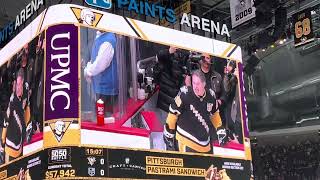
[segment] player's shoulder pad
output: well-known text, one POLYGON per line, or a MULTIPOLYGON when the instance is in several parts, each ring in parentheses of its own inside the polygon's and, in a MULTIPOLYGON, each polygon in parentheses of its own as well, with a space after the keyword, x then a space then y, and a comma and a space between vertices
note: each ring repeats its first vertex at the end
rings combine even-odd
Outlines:
POLYGON ((188 87, 187 86, 183 86, 180 88, 180 92, 186 94, 188 93, 188 87))

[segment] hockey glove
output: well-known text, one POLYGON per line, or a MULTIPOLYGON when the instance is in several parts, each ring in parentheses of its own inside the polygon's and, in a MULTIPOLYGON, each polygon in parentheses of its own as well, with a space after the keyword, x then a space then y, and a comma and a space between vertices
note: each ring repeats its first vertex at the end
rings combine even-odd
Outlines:
POLYGON ((220 127, 217 129, 217 133, 219 144, 222 148, 228 141, 228 138, 226 129, 222 127, 220 127))
POLYGON ((175 147, 175 131, 170 129, 169 128, 167 124, 166 123, 164 127, 163 138, 166 145, 166 150, 170 150, 174 151, 176 150, 175 147))

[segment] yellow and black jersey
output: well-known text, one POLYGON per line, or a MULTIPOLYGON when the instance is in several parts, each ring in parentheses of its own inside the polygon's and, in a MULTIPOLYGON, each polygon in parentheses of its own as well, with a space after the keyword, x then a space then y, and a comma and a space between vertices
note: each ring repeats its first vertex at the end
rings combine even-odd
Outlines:
POLYGON ((22 148, 25 135, 25 131, 26 127, 24 117, 24 111, 22 106, 22 102, 20 101, 16 95, 14 95, 13 99, 10 101, 9 106, 7 111, 7 115, 8 117, 5 123, 5 126, 2 133, 2 142, 4 142, 5 146, 5 153, 12 157, 18 157, 22 155, 22 148))
POLYGON ((176 129, 176 139, 181 142, 182 141, 190 147, 196 150, 205 152, 210 150, 209 145, 211 141, 210 137, 210 133, 214 133, 217 127, 221 126, 221 121, 220 117, 216 123, 213 119, 218 114, 217 111, 216 101, 214 91, 210 89, 206 89, 205 93, 203 97, 199 97, 193 92, 192 87, 187 87, 185 86, 180 89, 180 91, 176 97, 174 103, 171 104, 169 108, 169 114, 167 120, 167 122, 169 129, 176 129))

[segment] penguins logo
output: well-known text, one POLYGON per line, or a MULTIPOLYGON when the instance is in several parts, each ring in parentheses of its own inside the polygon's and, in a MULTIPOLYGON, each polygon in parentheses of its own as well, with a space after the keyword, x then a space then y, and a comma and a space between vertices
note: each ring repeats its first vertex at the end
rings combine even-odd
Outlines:
POLYGON ((244 6, 245 4, 245 0, 239 0, 241 6, 244 6))
POLYGON ((76 18, 78 22, 86 26, 91 26, 96 27, 99 22, 101 19, 103 15, 103 14, 97 12, 92 10, 89 8, 83 8, 71 7, 71 9, 76 18))
POLYGON ((60 119, 61 120, 54 121, 56 122, 49 123, 49 127, 51 128, 52 132, 53 133, 55 137, 58 142, 61 142, 62 139, 69 127, 72 121, 64 121, 60 119))
POLYGON ((95 15, 90 9, 86 8, 84 9, 82 9, 80 15, 80 19, 81 17, 80 21, 85 25, 87 25, 92 26, 94 21, 95 21, 95 15))
POLYGON ((56 121, 55 124, 54 133, 56 136, 59 142, 61 141, 62 137, 63 136, 65 132, 65 128, 66 126, 64 122, 60 120, 58 121, 56 121))

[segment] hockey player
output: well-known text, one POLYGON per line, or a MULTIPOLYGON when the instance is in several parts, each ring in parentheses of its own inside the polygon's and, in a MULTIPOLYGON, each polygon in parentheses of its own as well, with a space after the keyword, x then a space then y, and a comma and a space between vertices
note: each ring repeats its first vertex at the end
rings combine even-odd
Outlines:
POLYGON ((22 100, 23 90, 24 74, 22 69, 20 69, 17 74, 16 80, 15 91, 12 102, 11 100, 7 111, 7 116, 2 133, 2 147, 4 147, 4 151, 6 155, 5 162, 8 162, 13 159, 21 156, 22 155, 23 143, 25 138, 26 130, 26 126, 24 118, 24 112, 22 100))
POLYGON ((170 105, 169 109, 170 111, 168 115, 164 129, 163 137, 166 144, 167 150, 178 150, 182 152, 190 152, 213 153, 212 142, 212 138, 210 134, 216 133, 218 137, 219 143, 222 147, 227 141, 226 132, 222 125, 214 93, 212 89, 205 89, 206 83, 204 74, 199 70, 197 70, 192 73, 192 86, 185 86, 181 88, 179 93, 175 98, 175 102, 170 105))

